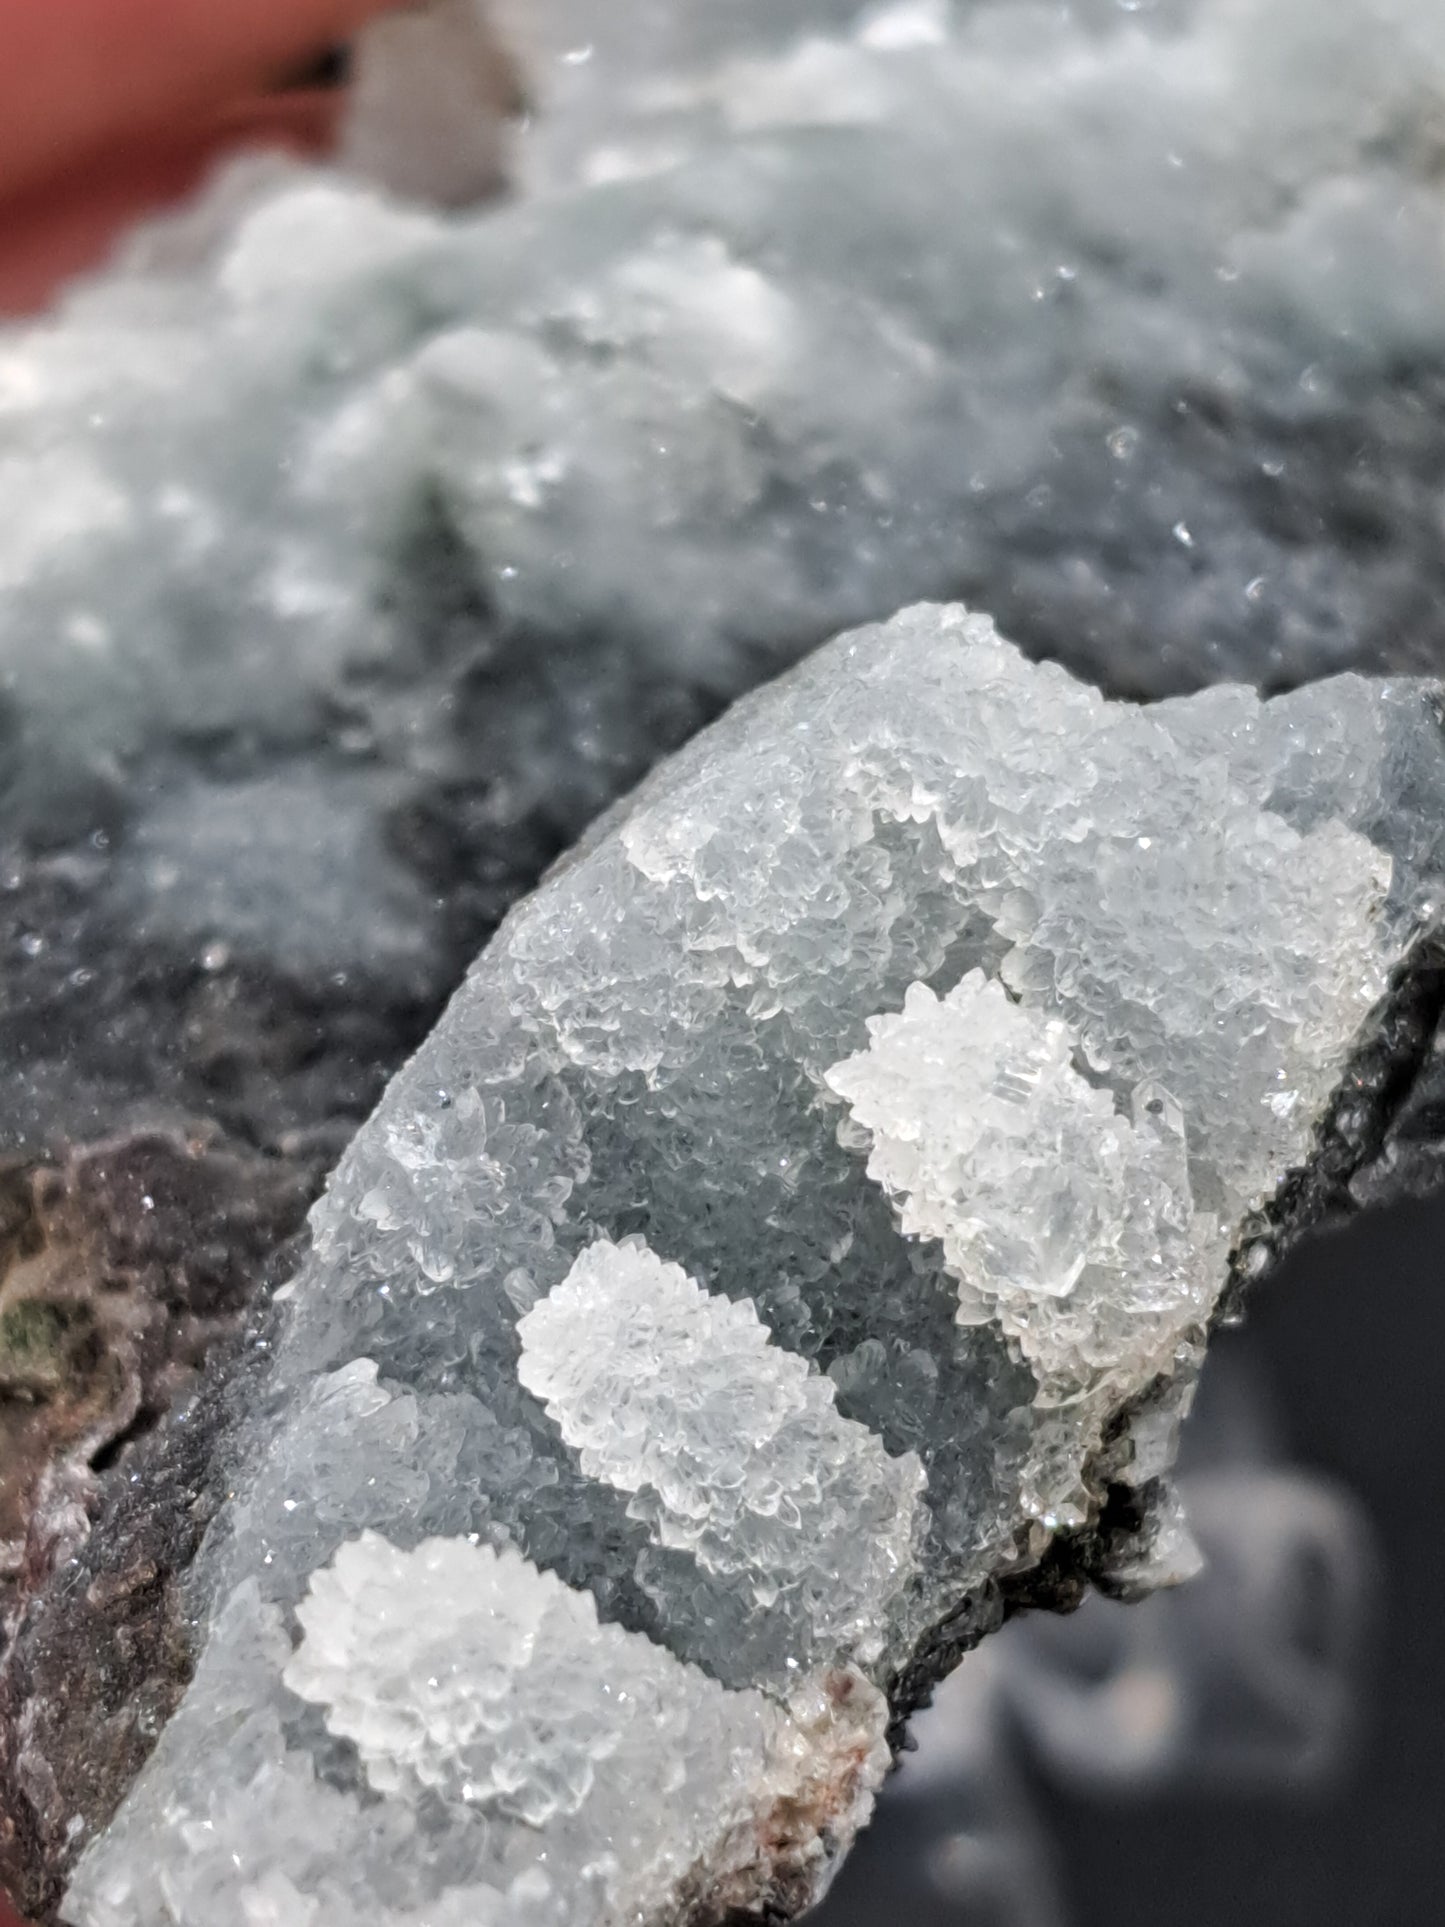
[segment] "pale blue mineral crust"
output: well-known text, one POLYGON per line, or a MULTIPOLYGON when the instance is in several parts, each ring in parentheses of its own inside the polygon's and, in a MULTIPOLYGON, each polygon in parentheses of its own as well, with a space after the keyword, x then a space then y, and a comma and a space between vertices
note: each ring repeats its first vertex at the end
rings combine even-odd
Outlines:
MULTIPOLYGON (((802 1907, 868 1811, 887 1757, 888 1700, 941 1623, 985 1631, 991 1584, 1034 1565, 1060 1529, 1092 1518, 1104 1478, 1149 1485, 1167 1472, 1238 1223, 1312 1152, 1313 1133, 1389 975, 1428 910, 1437 857, 1418 803, 1445 783, 1433 686, 1346 677, 1267 703, 1239 688, 1145 708, 1106 700, 1056 667, 1033 665, 963 608, 923 606, 839 640, 734 711, 651 777, 509 919, 343 1161, 313 1220, 314 1251, 290 1286, 265 1409, 251 1418, 231 1498, 191 1582, 205 1632, 197 1679, 111 1829, 83 1857, 66 1909, 78 1927, 719 1921, 732 1906, 802 1907)), ((1141 1585, 1189 1569, 1188 1541, 1173 1531, 1141 1585)))

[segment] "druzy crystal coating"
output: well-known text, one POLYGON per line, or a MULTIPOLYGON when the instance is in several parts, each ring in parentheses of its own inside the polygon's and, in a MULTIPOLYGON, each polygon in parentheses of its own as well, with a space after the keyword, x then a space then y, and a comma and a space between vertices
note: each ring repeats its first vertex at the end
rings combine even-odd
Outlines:
POLYGON ((201 1927, 251 1927, 285 1882, 287 1920, 573 1922, 716 1920, 735 1905, 801 1905, 866 1813, 884 1761, 888 1697, 935 1634, 1099 1503, 1099 1477, 1158 1483, 1173 1418, 1187 1403, 1236 1224, 1311 1152, 1312 1131, 1427 902, 1436 859, 1427 821, 1404 806, 1445 782, 1432 688, 1347 677, 1269 702, 1236 688, 1150 707, 1108 701, 1055 666, 1034 665, 963 608, 922 606, 830 645, 666 763, 514 912, 344 1160, 313 1218, 313 1251, 288 1290, 266 1412, 253 1418, 235 1490, 194 1580, 209 1624, 196 1682, 110 1832, 84 1856, 67 1907, 81 1927, 140 1927, 160 1914, 201 1927))

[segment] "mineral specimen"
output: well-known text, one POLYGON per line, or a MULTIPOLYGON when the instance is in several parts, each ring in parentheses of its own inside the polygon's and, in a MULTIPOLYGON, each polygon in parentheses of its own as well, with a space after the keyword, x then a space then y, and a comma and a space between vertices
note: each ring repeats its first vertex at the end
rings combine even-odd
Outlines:
POLYGON ((1237 687, 1144 708, 1107 701, 1054 666, 1032 667, 980 617, 926 605, 834 643, 667 763, 508 919, 434 1032, 340 1163, 286 1302, 263 1408, 246 1427, 230 1500, 191 1581, 203 1642, 195 1681, 112 1827, 83 1854, 64 1912, 79 1927, 254 1927, 255 1922, 721 1922, 734 1909, 797 1911, 865 1816, 887 1756, 886 1729, 939 1672, 1115 1493, 1131 1494, 1136 1527, 1092 1552, 1096 1574, 1125 1586, 1188 1569, 1162 1483, 1239 1227, 1315 1149, 1315 1131, 1439 879, 1445 747, 1430 685, 1342 678, 1268 703, 1237 687))
MULTIPOLYGON (((0 1711, 0 1878, 48 1916, 75 1848, 105 1822, 166 1717, 194 1656, 179 1580, 225 1486, 213 1444, 266 1354, 262 1298, 316 1188, 505 909, 604 806, 737 693, 843 627, 933 593, 990 606, 1031 656, 1057 656, 1121 694, 1175 693, 1232 673, 1270 687, 1340 667, 1428 667, 1441 652, 1440 433, 1445 301, 1438 181, 1443 15, 1425 0, 1163 0, 1156 6, 644 0, 527 0, 535 111, 515 202, 474 219, 438 219, 326 176, 274 178, 198 271, 156 246, 38 329, 0 337, 0 1060, 6 1065, 0 1359, 0 1711), (231 1334, 199 1397, 188 1374, 231 1334), (56 1375, 82 1340, 102 1368, 56 1375)), ((1299 1195, 1311 1210, 1429 1180, 1439 1169, 1439 980, 1417 970, 1340 1134, 1299 1195)), ((1395 785, 1387 731, 1324 705, 1298 714, 1300 750, 1277 790, 1308 832, 1312 759, 1329 760, 1328 805, 1384 847, 1395 785)), ((1148 1110, 1149 1068, 1111 1088, 1118 1167, 1160 1172, 1161 1320, 1212 1288, 1180 1262, 1173 1109, 1148 1110)), ((917 1450, 939 1382, 925 1352, 859 1334, 831 1372, 843 1420, 873 1423, 869 1398, 918 1407, 893 1456, 917 1450)), ((1078 1355, 1091 1336, 1015 1306, 984 1267, 949 1293, 1017 1325, 1010 1342, 1078 1355)), ((746 1682, 779 1627, 712 1577, 717 1643, 746 1682)), ((1223 1220, 1249 1190, 1224 1145, 1189 1169, 1188 1210, 1223 1220)), ((1087 1055, 1126 1024, 1087 987, 1019 1057, 1030 1062, 1058 1017, 1087 1055)), ((897 1168, 893 1120, 838 1104, 860 1158, 897 1168)), ((929 1196, 900 1193, 898 1212, 949 1211, 952 1179, 929 1141, 929 1196)), ((1071 1132, 1099 1107, 1060 1071, 1050 1087, 1071 1132)), ((1015 977, 1068 950, 1072 897, 1015 977)), ((638 1585, 638 1612, 656 1611, 657 1573, 690 1553, 662 1547, 638 1585)), ((1102 1219, 1080 1306, 1122 1247, 1102 1219)), ((763 1324, 806 1351, 806 1319, 758 1303, 763 1324)), ((1259 735, 1247 697, 1198 726, 1259 735)), ((715 1290, 707 1265, 663 1242, 653 1256, 715 1290)), ((967 974, 964 953, 931 987, 944 1006, 967 974)), ((1202 942, 1209 891, 1174 912, 1202 942)), ((1223 948, 1214 981, 1259 988, 1223 948)), ((911 977, 865 1015, 898 1020, 911 977)), ((820 1078, 869 1046, 856 1026, 820 1078)), ((972 1032, 956 1044, 968 1064, 995 1047, 972 1032)), ((990 1225, 952 1235, 985 1253, 990 1225)), ((624 1525, 638 1494, 609 1487, 624 1525)))

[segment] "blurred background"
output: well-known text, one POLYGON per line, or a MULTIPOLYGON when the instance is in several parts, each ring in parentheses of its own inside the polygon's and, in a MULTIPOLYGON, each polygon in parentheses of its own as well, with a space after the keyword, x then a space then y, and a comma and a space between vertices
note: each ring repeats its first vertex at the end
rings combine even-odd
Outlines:
POLYGON ((891 1781, 873 1825, 814 1918, 824 1927, 876 1927, 903 1918, 918 1927, 1245 1927, 1427 1927, 1440 1919, 1445 1849, 1445 1662, 1441 1653, 1445 1439, 1438 1361, 1445 1346, 1445 1302, 1438 1285, 1445 1205, 1395 1207, 1306 1245, 1250 1307, 1247 1325, 1218 1341, 1184 1445, 1182 1491, 1207 1563, 1197 1581, 1133 1607, 1092 1598, 1074 1618, 1018 1620, 965 1661, 917 1725, 918 1746, 891 1781))

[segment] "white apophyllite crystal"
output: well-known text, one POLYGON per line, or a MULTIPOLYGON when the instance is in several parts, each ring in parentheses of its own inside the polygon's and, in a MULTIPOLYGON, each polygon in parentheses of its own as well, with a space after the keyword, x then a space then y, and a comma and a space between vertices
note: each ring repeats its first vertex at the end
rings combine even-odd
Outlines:
MULTIPOLYGON (((154 755, 157 779, 125 802, 137 819, 185 811, 197 745, 223 737, 242 777, 267 772, 344 721, 360 752, 313 765, 384 819, 396 791, 477 781, 498 823, 491 859, 519 820, 576 828, 713 700, 843 627, 968 581, 1030 648, 1100 668, 1117 687, 1161 692, 1227 674, 1279 683, 1354 662, 1428 661, 1440 642, 1433 414, 1419 398, 1445 347, 1445 269, 1431 156, 1445 64, 1445 14, 1426 0, 1203 0, 1187 7, 871 6, 854 1, 524 0, 518 31, 545 53, 529 148, 567 188, 469 220, 443 220, 324 176, 287 175, 196 275, 130 274, 89 289, 43 329, 0 333, 0 625, 11 821, 90 834, 114 771, 154 755)), ((338 969, 365 914, 407 932, 421 912, 398 897, 394 852, 346 895, 338 969)), ((127 840, 117 838, 116 917, 134 918, 145 891, 127 840)), ((272 863, 274 921, 304 921, 306 879, 272 863)))
POLYGON ((588 1474, 634 1496, 628 1513, 647 1522, 661 1545, 691 1553, 706 1571, 742 1582, 753 1607, 784 1612, 793 1623, 799 1652, 850 1650, 865 1660, 878 1658, 890 1604, 913 1577, 922 1525, 923 1468, 913 1453, 891 1458, 877 1435, 837 1413, 834 1386, 799 1356, 775 1345, 751 1302, 734 1303, 703 1288, 645 1247, 602 1241, 587 1248, 562 1282, 519 1321, 521 1383, 541 1399, 588 1474))
POLYGON ((1207 1311, 1215 1287, 1195 1242, 1182 1120, 1165 1091, 1144 1085, 1133 1094, 1131 1116, 1122 1114, 1111 1091, 1088 1084, 1075 1065, 1077 1042, 1066 1023, 1012 1001, 1001 984, 974 971, 942 999, 922 983, 909 989, 901 1013, 869 1019, 869 1048, 829 1069, 826 1083, 846 1100, 869 1142, 868 1171, 895 1200, 904 1235, 937 1240, 959 1287, 961 1323, 997 1320, 1052 1387, 1073 1394, 1123 1370, 1139 1380, 1151 1349, 1164 1361, 1183 1324, 1207 1311))
MULTIPOLYGON (((595 1611, 587 1597, 552 1584, 518 1555, 458 1540, 429 1540, 409 1554, 371 1533, 342 1547, 331 1566, 317 1573, 297 1614, 304 1637, 283 1675, 292 1692, 326 1706, 329 1730, 356 1744, 371 1786, 390 1793, 434 1787, 540 1827, 559 1812, 576 1812, 591 1790, 598 1762, 616 1750, 619 1735, 594 1702, 606 1673, 617 1675, 621 1653, 610 1651, 611 1667, 592 1670, 593 1701, 557 1665, 557 1645, 599 1637, 595 1611), (551 1606, 566 1624, 549 1642, 542 1623, 551 1606)), ((626 1636, 610 1628, 610 1648, 626 1645, 626 1636)))
POLYGON ((432 1539, 408 1552, 369 1532, 341 1547, 331 1565, 316 1573, 297 1613, 304 1638, 283 1672, 289 1690, 324 1707, 329 1732, 356 1745, 370 1787, 415 1801, 425 1790, 534 1830, 557 1829, 578 1815, 601 1835, 618 1825, 617 1787, 599 1786, 599 1777, 624 1775, 634 1803, 648 1781, 674 1797, 665 1841, 676 1868, 708 1852, 708 1807, 689 1813, 680 1799, 687 1777, 674 1763, 708 1748, 724 1785, 752 1770, 757 1744, 777 1750, 789 1725, 788 1715, 755 1695, 729 1693, 642 1636, 599 1622, 593 1598, 538 1570, 516 1552, 454 1539, 432 1539))

